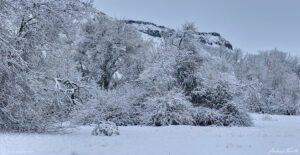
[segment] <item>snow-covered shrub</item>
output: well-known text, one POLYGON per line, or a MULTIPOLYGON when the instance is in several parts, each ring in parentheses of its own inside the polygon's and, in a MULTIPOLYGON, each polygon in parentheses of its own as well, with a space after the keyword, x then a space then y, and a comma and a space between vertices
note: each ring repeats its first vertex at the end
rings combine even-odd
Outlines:
POLYGON ((196 125, 212 125, 233 126, 251 126, 251 119, 248 114, 237 105, 233 103, 233 93, 231 93, 229 86, 223 82, 219 82, 213 87, 203 87, 199 89, 199 87, 192 92, 192 101, 196 109, 193 116, 195 120, 196 125))
POLYGON ((224 107, 223 107, 219 110, 203 107, 196 107, 193 112, 194 125, 199 126, 207 126, 211 125, 222 126, 250 126, 252 125, 252 121, 249 115, 244 111, 240 109, 235 105, 231 103, 226 103, 224 107))
POLYGON ((249 116, 247 112, 242 109, 242 108, 235 104, 231 102, 228 103, 227 103, 220 109, 220 113, 224 114, 223 115, 223 125, 226 126, 250 126, 253 124, 252 121, 251 117, 249 116))
POLYGON ((105 136, 120 135, 119 130, 116 124, 112 122, 108 121, 103 121, 98 124, 97 125, 93 130, 91 134, 95 136, 99 136, 103 135, 105 136))
POLYGON ((223 114, 221 114, 218 110, 202 107, 195 107, 192 112, 193 115, 194 125, 199 126, 208 126, 210 125, 223 126, 223 114))
POLYGON ((224 105, 225 104, 233 99, 232 94, 229 89, 227 85, 225 83, 219 82, 213 87, 212 88, 210 87, 201 86, 199 91, 199 87, 192 91, 191 96, 192 96, 192 100, 191 100, 195 107, 196 106, 201 106, 213 109, 219 109, 223 107, 224 105))
POLYGON ((268 115, 267 116, 266 114, 262 116, 261 119, 261 120, 266 121, 273 121, 277 119, 273 119, 272 116, 268 115))
POLYGON ((139 119, 142 114, 142 108, 140 103, 142 103, 144 99, 147 94, 144 89, 136 87, 137 86, 127 84, 117 88, 113 90, 98 90, 96 96, 87 103, 87 105, 82 105, 79 110, 80 111, 73 113, 74 117, 73 119, 76 124, 93 124, 100 121, 110 121, 115 123, 119 126, 135 125, 139 125, 141 120, 139 119))
POLYGON ((26 103, 28 105, 17 105, 19 104, 10 105, 2 109, 0 109, 0 131, 4 131, 25 132, 43 132, 49 127, 48 125, 52 122, 48 122, 45 120, 47 119, 42 117, 41 113, 39 113, 38 109, 34 108, 33 105, 26 103))
POLYGON ((193 121, 191 113, 192 104, 187 100, 186 96, 184 96, 182 92, 177 92, 176 90, 172 90, 168 92, 159 96, 155 96, 148 98, 148 99, 144 104, 146 110, 143 115, 143 120, 143 124, 154 126, 178 125, 192 125, 193 121))

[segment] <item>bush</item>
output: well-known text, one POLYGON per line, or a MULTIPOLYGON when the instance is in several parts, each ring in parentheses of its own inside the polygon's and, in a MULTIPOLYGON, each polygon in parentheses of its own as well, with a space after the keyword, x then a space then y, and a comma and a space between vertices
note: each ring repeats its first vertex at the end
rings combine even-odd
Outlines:
POLYGON ((143 124, 147 125, 156 126, 177 125, 192 125, 193 121, 192 116, 190 112, 192 108, 192 105, 181 92, 177 92, 173 90, 169 92, 166 92, 166 94, 160 96, 156 96, 152 97, 149 99, 144 103, 146 111, 143 115, 145 117, 141 120, 144 120, 143 124))
POLYGON ((196 107, 193 112, 194 125, 199 126, 211 126, 209 125, 223 126, 223 117, 224 117, 218 110, 202 107, 196 107))
POLYGON ((157 126, 180 125, 186 125, 207 126, 211 125, 224 126, 250 126, 252 123, 248 114, 232 102, 227 100, 226 102, 218 103, 217 106, 208 106, 205 104, 193 107, 193 105, 189 100, 189 99, 182 91, 175 89, 158 93, 152 92, 153 93, 148 93, 142 89, 131 86, 124 86, 114 90, 106 91, 99 91, 99 96, 90 101, 89 105, 84 105, 85 109, 81 109, 80 114, 77 111, 75 119, 77 124, 92 124, 104 121, 114 122, 117 126, 138 125, 157 126))
POLYGON ((230 102, 230 103, 225 104, 224 107, 221 108, 220 111, 224 116, 223 119, 223 125, 226 126, 249 126, 253 125, 252 121, 250 117, 247 113, 246 111, 245 111, 241 108, 233 103, 230 102))
POLYGON ((193 112, 194 125, 199 126, 208 126, 212 125, 221 126, 250 126, 253 124, 251 119, 249 115, 244 111, 242 110, 232 103, 226 103, 224 107, 219 110, 207 108, 205 107, 197 107, 193 112))
POLYGON ((124 85, 124 86, 117 88, 113 90, 105 91, 107 90, 101 90, 97 92, 97 96, 89 101, 88 105, 83 105, 79 111, 75 113, 73 118, 75 123, 83 125, 96 123, 100 121, 110 121, 116 123, 116 125, 120 126, 135 125, 139 125, 141 121, 140 120, 142 112, 141 102, 142 102, 145 95, 144 90, 130 85, 124 85))
POLYGON ((104 121, 98 124, 97 125, 92 132, 92 135, 97 136, 102 135, 106 136, 119 135, 119 131, 117 125, 115 123, 108 121, 104 121))
POLYGON ((228 85, 227 83, 219 82, 213 87, 208 87, 203 86, 194 90, 191 95, 192 100, 191 101, 194 105, 195 106, 201 106, 213 109, 219 109, 223 107, 224 105, 225 104, 233 99, 232 94, 229 90, 230 90, 228 85))

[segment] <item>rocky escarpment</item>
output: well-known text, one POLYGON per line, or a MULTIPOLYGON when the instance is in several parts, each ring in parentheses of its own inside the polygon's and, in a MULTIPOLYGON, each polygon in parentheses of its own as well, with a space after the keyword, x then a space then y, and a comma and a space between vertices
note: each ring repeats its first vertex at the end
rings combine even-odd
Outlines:
MULTIPOLYGON (((165 35, 171 35, 176 32, 175 31, 174 29, 168 28, 164 26, 160 26, 150 22, 139 21, 131 20, 125 20, 124 22, 133 26, 139 30, 141 32, 153 37, 160 38, 165 35)), ((224 47, 230 50, 234 49, 233 48, 232 44, 221 36, 219 33, 215 32, 196 32, 194 36, 195 39, 200 42, 208 46, 213 47, 224 47)))

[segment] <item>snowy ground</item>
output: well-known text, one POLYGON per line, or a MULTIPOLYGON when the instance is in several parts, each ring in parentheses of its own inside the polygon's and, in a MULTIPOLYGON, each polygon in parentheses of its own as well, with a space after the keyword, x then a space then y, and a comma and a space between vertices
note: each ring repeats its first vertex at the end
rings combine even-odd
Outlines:
POLYGON ((252 115, 255 123, 255 127, 200 127, 182 126, 160 127, 120 127, 121 136, 103 137, 91 136, 91 127, 83 127, 75 131, 71 134, 60 135, 38 134, 0 134, 0 155, 203 155, 226 155, 245 155, 290 154, 300 154, 300 116, 279 116, 257 115, 252 115))

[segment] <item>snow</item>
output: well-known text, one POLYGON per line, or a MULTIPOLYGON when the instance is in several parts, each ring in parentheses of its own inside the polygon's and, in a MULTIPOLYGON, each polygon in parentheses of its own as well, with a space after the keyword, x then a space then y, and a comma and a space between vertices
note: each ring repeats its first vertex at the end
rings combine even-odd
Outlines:
POLYGON ((209 34, 205 35, 206 38, 208 42, 212 43, 216 43, 220 41, 221 40, 220 37, 216 36, 208 35, 209 34))
POLYGON ((117 80, 119 80, 123 78, 123 75, 118 71, 117 71, 113 74, 113 78, 117 80))
POLYGON ((120 127, 120 135, 111 137, 97 136, 91 136, 92 127, 86 126, 81 127, 69 134, 58 135, 44 134, 0 134, 0 155, 14 155, 18 154, 23 155, 149 155, 194 155, 198 154, 211 155, 227 154, 231 155, 276 154, 300 154, 300 116, 278 116, 251 114, 254 120, 255 127, 203 127, 181 126, 157 127, 120 127))
MULTIPOLYGON (((161 33, 163 32, 167 32, 174 31, 174 30, 169 28, 156 26, 150 23, 132 23, 129 25, 131 25, 141 32, 142 36, 145 41, 151 41, 151 39, 154 43, 154 45, 159 45, 163 40, 163 38, 155 37, 153 37, 145 32, 147 32, 147 30, 158 31, 161 33)), ((208 45, 206 46, 214 48, 218 48, 221 46, 225 46, 225 42, 227 42, 223 37, 219 36, 215 36, 209 33, 203 34, 194 34, 194 38, 199 38, 197 39, 203 40, 203 38, 206 42, 205 45, 208 45)))
POLYGON ((45 59, 47 56, 47 52, 43 50, 42 53, 43 58, 45 59))
POLYGON ((154 47, 158 48, 161 44, 163 42, 163 38, 153 37, 147 34, 140 32, 141 35, 144 41, 149 41, 153 43, 154 47))
POLYGON ((139 30, 140 30, 144 31, 149 29, 152 30, 161 31, 159 32, 163 31, 167 31, 167 28, 161 28, 157 26, 149 24, 144 24, 132 23, 131 25, 135 27, 139 30))

